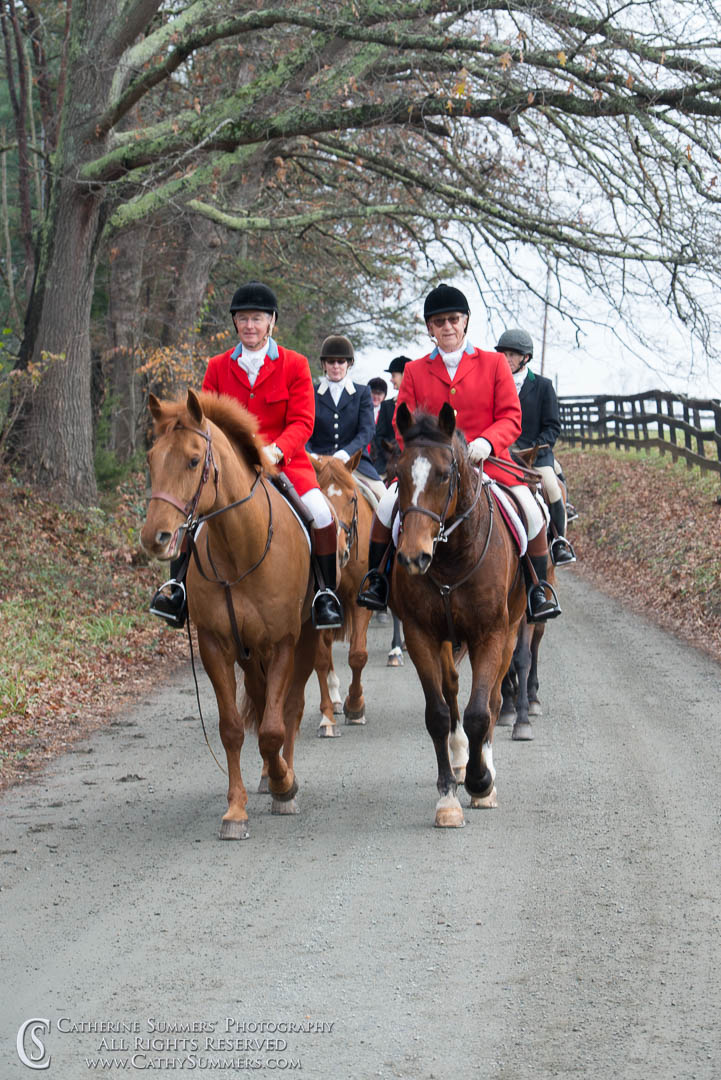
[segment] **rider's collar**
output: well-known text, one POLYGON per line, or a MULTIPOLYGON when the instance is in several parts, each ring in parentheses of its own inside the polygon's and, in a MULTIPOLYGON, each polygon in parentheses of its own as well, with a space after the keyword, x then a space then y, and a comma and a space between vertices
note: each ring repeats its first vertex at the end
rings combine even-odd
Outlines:
MULTIPOLYGON (((264 355, 273 360, 278 359, 279 355, 278 346, 274 338, 270 337, 268 340, 264 355)), ((231 360, 237 360, 243 353, 243 347, 240 341, 231 353, 231 360)), ((246 350, 246 356, 248 351, 246 350)))
MULTIPOLYGON (((467 338, 465 347, 460 354, 472 355, 476 349, 467 338)), ((440 355, 443 360, 444 355, 436 345, 430 354, 430 359, 433 359, 440 355)), ((453 355, 455 354, 445 354, 445 356, 453 355)))

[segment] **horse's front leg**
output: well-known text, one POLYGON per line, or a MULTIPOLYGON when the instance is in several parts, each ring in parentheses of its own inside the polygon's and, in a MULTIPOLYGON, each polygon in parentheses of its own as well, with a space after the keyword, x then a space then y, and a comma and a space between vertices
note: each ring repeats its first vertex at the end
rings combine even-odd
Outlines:
POLYGON ((331 672, 335 675, 333 670, 332 651, 333 636, 330 630, 316 632, 315 651, 315 667, 321 695, 320 708, 321 715, 317 735, 322 738, 333 737, 341 734, 337 729, 334 714, 334 706, 329 689, 329 676, 331 672))
POLYGON ((434 823, 437 828, 461 827, 465 824, 462 808, 457 796, 457 781, 449 758, 449 738, 451 730, 451 710, 443 694, 443 672, 437 642, 428 638, 414 624, 405 624, 405 630, 409 653, 420 679, 425 698, 425 724, 434 744, 438 770, 437 785, 439 796, 437 803, 434 823))
POLYGON ((401 621, 392 611, 393 631, 391 647, 388 655, 387 666, 394 667, 402 666, 404 662, 403 657, 403 629, 401 621))
POLYGON ((494 726, 500 709, 501 694, 500 689, 503 676, 510 662, 513 645, 504 649, 504 635, 496 632, 468 645, 472 670, 472 686, 471 693, 464 715, 464 728, 469 740, 469 760, 466 770, 465 787, 471 797, 470 808, 493 808, 497 806, 492 744, 494 726), (496 700, 492 706, 492 696, 495 692, 496 700))
POLYGON ((468 760, 468 739, 461 723, 458 705, 458 692, 459 680, 451 643, 443 642, 441 649, 442 689, 444 698, 450 710, 450 726, 449 747, 451 758, 451 765, 457 782, 462 783, 465 778, 466 767, 468 760))
POLYGON ((532 657, 531 650, 531 642, 534 632, 534 624, 529 624, 525 616, 520 623, 516 647, 514 653, 514 662, 518 680, 516 700, 516 716, 511 738, 516 741, 529 741, 533 739, 533 730, 529 718, 529 708, 528 685, 532 657))
POLYGON ((236 704, 235 654, 229 650, 222 650, 214 634, 202 629, 198 629, 198 640, 201 659, 215 691, 219 715, 219 730, 226 756, 228 772, 228 809, 222 818, 219 839, 240 840, 248 837, 247 792, 243 782, 240 767, 240 755, 244 740, 244 725, 236 704))
POLYGON ((297 792, 297 785, 293 772, 282 755, 282 749, 286 736, 284 713, 286 699, 293 675, 295 641, 290 635, 274 646, 267 664, 265 705, 258 729, 258 746, 267 770, 269 790, 273 797, 273 811, 276 812, 276 803, 291 801, 297 792))
POLYGON ((361 676, 368 659, 367 644, 367 631, 372 611, 354 605, 350 614, 350 643, 348 660, 352 673, 352 679, 343 707, 346 724, 364 725, 366 723, 365 708, 361 676))

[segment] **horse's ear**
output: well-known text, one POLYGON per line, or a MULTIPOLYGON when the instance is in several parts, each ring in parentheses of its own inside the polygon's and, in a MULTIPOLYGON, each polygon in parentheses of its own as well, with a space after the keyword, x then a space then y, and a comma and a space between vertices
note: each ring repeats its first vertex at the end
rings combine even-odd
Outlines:
POLYGON ((397 428, 402 436, 405 436, 405 434, 412 424, 412 415, 407 405, 404 401, 396 410, 395 420, 397 428))
POLYGON ((312 452, 309 452, 309 457, 316 473, 316 476, 320 475, 320 473, 323 467, 323 461, 320 456, 312 452))
POLYGON ((189 387, 187 393, 187 398, 186 405, 191 418, 197 426, 201 426, 204 416, 200 401, 195 391, 189 387))
POLYGON ((148 404, 151 414, 155 421, 160 421, 162 414, 162 405, 159 399, 151 392, 149 395, 148 404))
POLYGON ((360 461, 362 454, 362 448, 356 451, 349 459, 345 464, 345 468, 351 473, 356 469, 360 461))
POLYGON ((440 429, 449 439, 452 437, 456 427, 456 421, 455 412, 451 406, 446 401, 442 406, 438 416, 438 421, 440 429))

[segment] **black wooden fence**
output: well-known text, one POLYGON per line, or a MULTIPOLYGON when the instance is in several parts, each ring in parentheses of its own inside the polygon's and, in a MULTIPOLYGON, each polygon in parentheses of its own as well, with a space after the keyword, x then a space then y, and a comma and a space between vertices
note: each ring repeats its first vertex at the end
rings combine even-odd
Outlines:
POLYGON ((623 397, 613 396, 559 397, 562 430, 561 437, 570 445, 591 446, 614 446, 637 451, 655 448, 662 454, 669 452, 675 459, 684 458, 688 468, 695 466, 721 473, 721 399, 695 399, 662 391, 649 391, 636 395, 623 397))

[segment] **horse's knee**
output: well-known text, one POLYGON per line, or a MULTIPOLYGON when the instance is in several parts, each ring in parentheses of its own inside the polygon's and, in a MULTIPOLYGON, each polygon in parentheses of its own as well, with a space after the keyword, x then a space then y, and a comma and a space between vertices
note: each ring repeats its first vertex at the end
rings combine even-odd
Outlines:
POLYGON ((348 662, 351 669, 364 669, 368 660, 368 654, 366 650, 357 649, 349 652, 348 662))

